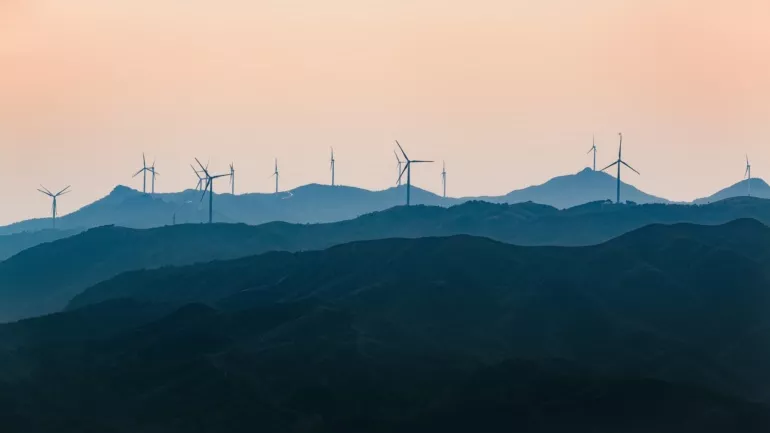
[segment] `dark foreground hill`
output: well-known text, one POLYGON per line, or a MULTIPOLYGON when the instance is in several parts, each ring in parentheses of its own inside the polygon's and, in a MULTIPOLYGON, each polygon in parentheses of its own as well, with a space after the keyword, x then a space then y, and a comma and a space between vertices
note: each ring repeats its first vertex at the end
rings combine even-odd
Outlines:
POLYGON ((449 208, 417 206, 399 207, 338 223, 311 225, 272 223, 259 226, 233 225, 178 225, 146 230, 136 230, 117 227, 102 227, 62 240, 30 249, 0 264, 0 320, 7 321, 57 311, 69 300, 87 287, 126 271, 237 258, 272 251, 296 251, 321 249, 347 242, 398 237, 408 238, 464 234, 484 237, 519 245, 562 245, 567 246, 597 244, 648 224, 688 222, 703 224, 721 224, 739 218, 752 218, 770 224, 770 200, 737 198, 704 206, 668 205, 617 205, 599 202, 564 210, 536 204, 498 205, 482 202, 471 202, 449 208))
POLYGON ((397 239, 352 243, 314 252, 278 253, 196 266, 127 273, 91 288, 72 302, 70 311, 0 327, 0 416, 11 431, 245 432, 250 431, 329 432, 642 432, 762 432, 770 428, 770 385, 768 336, 770 229, 754 221, 742 220, 721 226, 651 226, 598 246, 574 248, 520 247, 472 237, 397 239))

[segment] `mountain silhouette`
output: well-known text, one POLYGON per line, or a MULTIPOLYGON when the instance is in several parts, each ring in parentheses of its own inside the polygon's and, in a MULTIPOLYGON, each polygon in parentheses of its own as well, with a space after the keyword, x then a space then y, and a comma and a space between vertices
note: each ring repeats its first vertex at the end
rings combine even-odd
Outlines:
POLYGON ((126 273, 92 287, 73 299, 70 309, 118 299, 182 305, 199 301, 217 308, 237 309, 312 300, 358 316, 371 339, 404 332, 414 348, 433 344, 447 351, 470 351, 482 359, 518 358, 561 358, 592 365, 602 364, 608 373, 623 373, 630 369, 658 379, 701 384, 750 399, 770 401, 770 375, 765 367, 770 360, 763 326, 770 303, 770 276, 764 271, 770 263, 770 228, 752 220, 739 220, 721 226, 675 225, 652 225, 597 246, 575 248, 514 246, 482 238, 459 236, 444 238, 392 239, 351 243, 320 251, 297 253, 274 253, 223 262, 126 273), (735 284, 732 275, 740 275, 740 284, 735 284))
POLYGON ((770 427, 767 321, 770 249, 770 229, 754 220, 739 220, 721 226, 651 225, 599 245, 575 248, 514 246, 472 236, 354 242, 319 251, 277 253, 190 266, 131 272, 96 285, 77 298, 66 312, 0 326, 0 411, 5 431, 186 431, 423 432, 639 432, 764 432, 770 427))
MULTIPOLYGON (((587 168, 575 174, 556 177, 543 184, 532 186, 522 189, 513 191, 501 197, 488 197, 490 201, 496 202, 515 203, 530 201, 551 206, 562 209, 576 206, 591 202, 608 200, 615 201, 617 187, 616 178, 606 173, 587 168)), ((666 199, 647 194, 624 182, 621 182, 621 201, 630 201, 641 204, 652 203, 668 203, 666 199)))
MULTIPOLYGON (((214 222, 257 224, 278 221, 294 223, 322 223, 349 220, 368 213, 384 210, 405 204, 406 186, 401 186, 379 191, 372 191, 354 187, 312 184, 276 194, 251 193, 239 195, 214 194, 214 222)), ((192 190, 174 193, 144 194, 124 186, 118 186, 107 196, 81 209, 57 219, 57 226, 62 229, 81 230, 107 225, 115 225, 132 228, 151 228, 180 223, 200 223, 208 221, 208 200, 201 201, 201 192, 192 190)), ((554 178, 545 184, 514 191, 504 196, 484 197, 445 198, 416 187, 412 186, 412 203, 417 205, 450 206, 469 201, 482 200, 497 203, 516 203, 531 202, 563 208, 615 198, 616 185, 615 178, 605 173, 586 169, 576 174, 554 178)), ((0 235, 51 228, 50 218, 23 221, 0 228, 0 235)), ((666 203, 666 200, 643 193, 634 187, 623 183, 621 187, 622 199, 638 203, 666 203)))
MULTIPOLYGON (((214 194, 214 222, 257 224, 275 221, 298 223, 316 223, 346 220, 371 212, 383 210, 404 204, 406 195, 405 186, 379 191, 371 191, 352 187, 311 184, 287 192, 264 194, 253 193, 234 196, 230 194, 214 194)), ((107 225, 114 225, 132 228, 152 228, 174 224, 208 222, 208 198, 201 200, 201 191, 188 190, 177 193, 147 194, 119 185, 107 196, 70 214, 57 218, 57 225, 60 229, 81 230, 107 225)), ((50 218, 23 221, 0 228, 0 235, 51 228, 50 218)), ((448 205, 459 203, 458 199, 446 199, 412 186, 413 204, 448 205)))
POLYGON ((556 245, 573 246, 597 244, 653 223, 676 223, 721 224, 741 218, 752 218, 770 225, 770 201, 753 198, 736 198, 702 206, 674 205, 619 205, 597 202, 565 210, 527 202, 513 205, 470 202, 447 208, 423 206, 399 207, 362 216, 353 220, 326 224, 290 224, 278 222, 255 226, 239 224, 189 224, 141 230, 110 226, 90 230, 68 238, 30 248, 0 263, 0 321, 8 321, 58 311, 73 297, 89 286, 127 271, 239 258, 271 251, 293 251, 316 250, 354 241, 400 237, 411 238, 465 234, 485 237, 508 243, 526 246, 556 245), (46 272, 39 272, 42 263, 46 265, 46 272))
MULTIPOLYGON (((749 180, 743 180, 708 197, 695 200, 694 203, 699 204, 704 204, 711 203, 722 200, 735 197, 747 197, 749 194, 749 180)), ((770 198, 770 186, 762 178, 753 178, 750 182, 751 197, 763 198, 767 199, 770 198)))
POLYGON ((30 232, 22 232, 9 235, 0 235, 0 262, 22 251, 40 244, 50 242, 71 236, 76 234, 80 231, 74 230, 57 230, 49 229, 47 230, 41 230, 30 232))

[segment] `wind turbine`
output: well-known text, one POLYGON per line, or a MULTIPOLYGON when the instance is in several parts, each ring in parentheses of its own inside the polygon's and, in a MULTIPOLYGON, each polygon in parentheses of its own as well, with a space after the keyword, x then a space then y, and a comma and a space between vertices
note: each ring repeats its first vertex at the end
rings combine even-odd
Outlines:
POLYGON ((235 195, 235 174, 234 163, 230 163, 230 177, 231 191, 232 195, 235 195))
POLYGON ((275 177, 275 193, 277 194, 279 191, 279 173, 277 159, 276 157, 275 162, 275 168, 274 173, 269 177, 275 177))
POLYGON ((161 175, 156 171, 155 166, 155 162, 154 160, 152 165, 149 169, 152 175, 152 184, 151 189, 153 195, 155 192, 155 181, 156 175, 161 175))
POLYGON ((748 180, 747 184, 748 186, 748 196, 751 197, 751 166, 747 154, 746 157, 746 169, 745 173, 744 178, 748 180))
POLYGON ((596 171, 596 160, 597 148, 595 144, 595 135, 593 138, 593 143, 592 148, 586 153, 590 153, 593 152, 593 171, 596 171))
POLYGON ((57 197, 61 196, 70 192, 70 186, 68 186, 62 190, 55 194, 48 190, 48 189, 41 185, 42 189, 38 189, 38 191, 52 198, 53 201, 52 206, 52 218, 53 228, 56 229, 57 205, 57 197))
POLYGON ((397 144, 406 162, 404 167, 399 176, 399 183, 405 171, 407 174, 407 206, 411 205, 410 204, 411 176, 411 165, 414 163, 431 163, 434 161, 420 160, 410 160, 398 141, 396 139, 396 144, 397 144))
POLYGON ((442 161, 443 165, 443 169, 441 174, 442 178, 443 193, 443 197, 446 198, 446 174, 447 176, 445 161, 442 161))
POLYGON ((211 224, 213 221, 213 181, 219 178, 230 176, 230 174, 214 175, 209 174, 206 167, 205 168, 196 157, 196 161, 201 168, 205 176, 206 184, 203 193, 201 197, 201 202, 205 196, 207 191, 209 194, 209 223, 211 224))
POLYGON ((151 170, 146 164, 145 154, 143 152, 143 166, 140 170, 135 173, 133 177, 135 177, 141 173, 143 173, 143 193, 146 193, 147 173, 151 171, 151 170))
POLYGON ((402 171, 402 167, 403 163, 400 159, 398 155, 394 149, 394 154, 397 160, 397 165, 399 177, 398 178, 397 186, 401 186, 401 179, 400 175, 402 171))
POLYGON ((198 181, 196 185, 195 190, 202 190, 203 182, 206 178, 201 176, 201 172, 195 169, 194 165, 190 165, 195 174, 198 179, 198 181))
POLYGON ((617 188, 616 203, 620 203, 621 172, 621 165, 624 165, 639 175, 640 173, 624 161, 622 159, 622 140, 623 138, 622 133, 619 133, 620 144, 619 145, 619 152, 617 161, 614 162, 601 170, 604 171, 613 166, 617 165, 617 188))
POLYGON ((330 167, 331 173, 331 185, 335 187, 335 164, 334 151, 332 146, 331 151, 330 167))

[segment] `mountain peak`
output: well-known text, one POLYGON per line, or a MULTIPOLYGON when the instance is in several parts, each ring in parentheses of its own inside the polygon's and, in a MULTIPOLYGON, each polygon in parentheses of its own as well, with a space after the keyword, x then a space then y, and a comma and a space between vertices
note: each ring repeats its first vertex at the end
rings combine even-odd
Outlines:
POLYGON ((693 201, 696 204, 703 204, 716 202, 735 197, 749 197, 749 188, 751 197, 764 198, 770 198, 770 186, 761 178, 751 178, 749 186, 749 179, 744 179, 732 185, 721 190, 710 196, 693 201))

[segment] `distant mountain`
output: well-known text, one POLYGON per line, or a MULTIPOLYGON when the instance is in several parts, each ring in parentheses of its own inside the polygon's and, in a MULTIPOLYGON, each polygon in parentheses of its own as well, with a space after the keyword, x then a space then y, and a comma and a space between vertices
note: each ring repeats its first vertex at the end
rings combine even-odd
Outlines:
MULTIPOLYGON (((318 223, 348 220, 370 212, 379 211, 404 204, 406 197, 405 186, 379 191, 371 191, 352 187, 311 184, 278 194, 246 194, 242 195, 214 194, 214 222, 257 224, 276 221, 296 223, 318 223)), ((108 225, 113 225, 132 228, 152 228, 174 224, 208 222, 208 198, 201 200, 201 192, 190 190, 179 193, 171 193, 148 195, 123 186, 118 186, 107 196, 77 211, 57 219, 57 226, 62 229, 85 229, 108 225)), ((412 203, 419 204, 445 206, 460 203, 457 199, 443 198, 413 186, 412 191, 412 203)), ((36 219, 21 222, 0 228, 0 235, 50 228, 50 219, 36 219)))
POLYGON ((511 205, 470 202, 448 208, 420 206, 398 207, 337 223, 305 225, 301 224, 271 223, 259 226, 228 224, 189 224, 142 230, 112 227, 94 229, 69 238, 32 248, 0 263, 0 321, 7 321, 58 311, 71 298, 89 286, 126 271, 237 258, 272 251, 291 251, 314 250, 354 241, 400 237, 407 238, 464 234, 484 237, 519 245, 558 245, 569 246, 597 244, 649 224, 688 222, 702 224, 720 224, 741 218, 753 218, 770 225, 770 201, 752 198, 738 198, 702 206, 674 205, 619 205, 597 202, 565 210, 529 203, 511 205), (41 264, 45 265, 45 272, 39 272, 41 264))
MULTIPOLYGON (((708 197, 695 200, 694 203, 699 204, 704 204, 711 203, 722 200, 735 197, 747 197, 749 193, 749 180, 743 180, 708 197)), ((750 180, 751 196, 753 197, 770 199, 770 186, 762 178, 754 178, 750 180)))
MULTIPOLYGON (((576 174, 556 177, 543 184, 532 186, 522 189, 513 191, 501 197, 489 197, 484 199, 495 202, 516 203, 530 201, 563 209, 580 205, 591 202, 608 200, 616 201, 617 182, 616 178, 606 173, 586 168, 576 174)), ((656 203, 668 203, 666 199, 647 194, 628 184, 621 182, 621 200, 634 202, 639 204, 656 203)))
MULTIPOLYGON (((256 224, 277 221, 296 223, 322 223, 348 220, 365 214, 404 205, 406 196, 405 186, 378 191, 371 191, 355 187, 312 184, 277 194, 245 194, 241 195, 215 194, 214 217, 216 222, 256 224)), ((201 201, 201 192, 189 190, 183 192, 148 195, 120 185, 107 196, 71 214, 58 218, 58 228, 81 230, 106 225, 115 225, 133 228, 150 228, 179 223, 199 223, 208 221, 208 200, 201 201)), ((416 187, 412 187, 412 203, 417 205, 450 206, 468 201, 481 200, 497 203, 521 203, 529 201, 559 208, 567 208, 595 201, 614 200, 616 188, 615 178, 605 173, 587 169, 577 174, 555 178, 544 184, 515 191, 500 197, 444 198, 416 187)), ((36 219, 21 222, 0 228, 0 235, 50 228, 50 219, 36 219)), ((666 203, 666 200, 646 194, 623 182, 621 189, 622 199, 640 203, 666 203)))
MULTIPOLYGON (((159 197, 141 193, 126 187, 118 186, 109 195, 70 214, 57 218, 57 228, 65 230, 80 230, 107 225, 114 225, 138 228, 148 228, 171 224, 174 213, 178 213, 177 220, 183 222, 198 222, 207 220, 208 216, 207 210, 196 202, 192 205, 183 206, 164 200, 159 197)), ((0 228, 0 235, 48 229, 52 226, 49 218, 24 221, 0 228)))
POLYGON ((767 314, 770 304, 770 229, 754 221, 740 220, 722 226, 652 225, 597 246, 573 248, 512 246, 476 237, 396 239, 351 243, 321 251, 280 253, 187 267, 128 273, 93 287, 72 303, 72 311, 0 326, 0 417, 5 431, 247 432, 252 431, 323 432, 524 432, 633 433, 644 431, 671 433, 764 432, 770 428, 770 386, 767 314))

